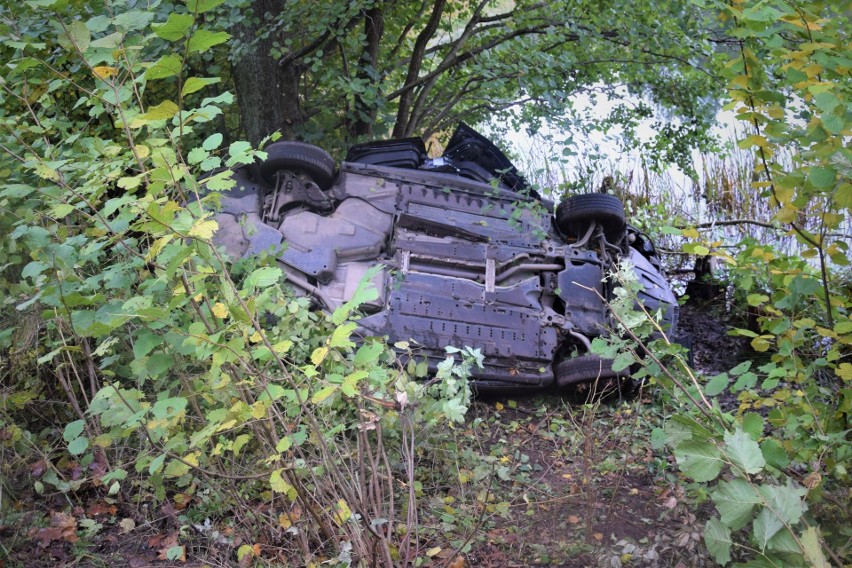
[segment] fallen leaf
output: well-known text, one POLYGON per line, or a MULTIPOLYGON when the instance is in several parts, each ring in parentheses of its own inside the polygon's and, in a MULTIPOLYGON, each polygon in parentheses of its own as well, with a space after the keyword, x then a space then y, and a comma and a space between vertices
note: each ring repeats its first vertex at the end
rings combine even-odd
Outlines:
POLYGON ((580 518, 576 515, 569 515, 567 519, 569 523, 573 524, 577 524, 580 522, 580 518))
POLYGON ((441 547, 435 547, 428 549, 426 552, 426 556, 431 558, 432 557, 438 554, 442 550, 441 547))
POLYGON ((448 564, 448 568, 465 568, 466 564, 464 558, 461 556, 456 556, 454 560, 448 564))
POLYGON ((592 535, 595 540, 599 542, 600 542, 603 540, 604 536, 602 533, 598 532, 592 535))
POLYGON ((178 511, 185 509, 192 500, 192 496, 182 493, 178 493, 173 498, 175 505, 175 509, 178 511))
POLYGON ((158 558, 160 560, 167 560, 185 562, 186 560, 185 547, 179 545, 177 532, 173 532, 161 539, 159 543, 158 558))
POLYGON ((90 506, 87 511, 87 517, 93 517, 101 515, 114 515, 117 513, 117 509, 115 505, 111 505, 106 503, 98 502, 100 503, 95 503, 90 506))
POLYGON ((39 529, 34 537, 42 548, 48 547, 52 541, 62 540, 73 543, 78 541, 79 539, 76 533, 77 527, 77 520, 71 515, 60 512, 53 512, 51 515, 51 526, 46 528, 39 529))
POLYGON ((136 522, 131 518, 126 518, 121 520, 118 524, 120 528, 120 533, 123 534, 130 532, 136 528, 136 522))

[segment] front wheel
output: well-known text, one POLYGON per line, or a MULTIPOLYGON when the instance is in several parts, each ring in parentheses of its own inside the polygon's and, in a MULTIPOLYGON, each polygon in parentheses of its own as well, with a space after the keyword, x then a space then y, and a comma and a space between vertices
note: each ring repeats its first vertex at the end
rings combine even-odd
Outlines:
POLYGON ((626 229, 626 223, 623 204, 617 197, 605 194, 596 193, 576 195, 563 200, 556 208, 556 224, 559 230, 569 237, 580 238, 584 235, 593 221, 601 225, 608 242, 616 243, 622 239, 626 229))
POLYGON ((330 187, 334 179, 335 163, 333 158, 324 150, 314 145, 293 141, 279 141, 269 145, 264 149, 268 156, 259 166, 261 175, 268 184, 274 185, 276 172, 283 170, 294 170, 303 172, 310 176, 320 189, 325 190, 330 187))

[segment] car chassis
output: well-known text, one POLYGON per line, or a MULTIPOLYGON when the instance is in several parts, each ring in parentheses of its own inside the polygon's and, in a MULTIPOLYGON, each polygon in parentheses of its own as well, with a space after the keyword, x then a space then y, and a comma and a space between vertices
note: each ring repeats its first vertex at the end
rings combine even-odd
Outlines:
POLYGON ((388 342, 411 341, 428 360, 431 372, 446 357, 445 346, 478 348, 484 357, 483 368, 474 369, 471 381, 477 391, 529 390, 627 378, 629 371, 613 371, 611 362, 590 353, 591 339, 606 334, 612 323, 607 304, 615 284, 606 276, 616 262, 628 257, 642 286, 639 299, 649 311, 661 310, 663 323, 673 331, 677 322, 677 304, 651 240, 625 222, 622 203, 614 196, 602 193, 575 195, 555 206, 532 190, 510 162, 492 143, 465 125, 459 125, 441 158, 427 159, 423 140, 413 139, 374 142, 353 147, 337 171, 332 157, 317 147, 298 142, 277 142, 267 146, 267 160, 234 171, 235 188, 222 193, 215 243, 237 258, 276 248, 278 261, 296 293, 310 295, 321 309, 332 311, 350 299, 370 268, 381 265, 371 278, 379 297, 360 307, 365 315, 358 320, 360 335, 385 337, 388 342))

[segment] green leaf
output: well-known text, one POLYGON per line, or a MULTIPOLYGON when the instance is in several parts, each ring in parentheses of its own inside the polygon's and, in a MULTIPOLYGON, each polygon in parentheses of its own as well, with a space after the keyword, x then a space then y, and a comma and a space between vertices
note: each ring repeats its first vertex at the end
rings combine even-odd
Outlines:
POLYGON ((742 420, 742 425, 743 429, 753 440, 757 441, 763 436, 764 424, 763 417, 756 413, 751 412, 743 415, 742 420))
POLYGON ((740 376, 731 388, 731 392, 737 392, 741 391, 745 389, 750 389, 754 387, 756 383, 758 378, 756 374, 751 372, 746 372, 740 376))
POLYGON ((196 147, 191 150, 187 156, 187 162, 193 165, 198 164, 202 162, 209 157, 209 153, 201 147, 196 147))
POLYGON ((80 52, 83 53, 88 49, 91 39, 90 32, 85 23, 79 20, 75 20, 66 26, 67 37, 80 52))
POLYGON ((709 382, 705 386, 704 391, 706 395, 711 397, 716 396, 727 389, 729 382, 729 378, 726 373, 722 373, 711 378, 709 382))
POLYGON ((378 299, 378 291, 372 281, 385 267, 382 265, 378 265, 368 270, 361 279, 351 299, 335 310, 332 316, 332 323, 338 325, 347 319, 353 311, 363 304, 378 299))
POLYGON ((760 445, 761 451, 767 464, 777 469, 782 470, 789 465, 789 458, 786 451, 780 443, 774 439, 770 438, 763 441, 760 445))
POLYGON ((728 527, 724 526, 720 520, 714 517, 706 523, 704 533, 704 538, 707 549, 713 556, 717 563, 721 565, 727 564, 731 559, 731 550, 732 544, 731 531, 728 527))
POLYGON ((179 110, 178 106, 172 101, 167 100, 157 105, 149 108, 148 111, 143 114, 136 117, 136 120, 145 121, 165 120, 170 118, 177 114, 179 110))
POLYGON ((182 397, 173 397, 157 401, 154 405, 152 411, 153 416, 158 419, 172 418, 184 412, 188 402, 186 398, 182 397))
POLYGON ((617 372, 621 371, 631 366, 634 362, 634 356, 628 351, 623 351, 616 356, 611 365, 612 371, 617 372))
POLYGON ((245 164, 249 163, 253 160, 250 143, 243 141, 237 141, 230 144, 228 152, 229 154, 229 158, 226 164, 229 167, 239 164, 245 164))
POLYGON ((163 337, 160 335, 152 333, 148 331, 142 331, 135 341, 133 347, 133 353, 136 360, 146 356, 156 347, 163 343, 163 337))
POLYGON ((765 465, 765 461, 758 445, 756 441, 743 431, 741 427, 738 427, 735 433, 726 432, 724 438, 726 444, 725 449, 725 454, 732 463, 735 466, 746 473, 751 474, 759 473, 765 465))
POLYGON ((830 566, 822 551, 819 535, 816 527, 812 527, 807 528, 800 538, 804 555, 812 568, 829 568, 830 566))
POLYGON ((89 445, 89 442, 87 438, 82 436, 77 438, 68 443, 68 451, 73 455, 79 455, 85 452, 89 445))
POLYGON ((187 474, 190 470, 190 466, 176 459, 172 459, 166 467, 163 473, 164 477, 171 478, 180 477, 187 474))
POLYGON ((221 80, 215 77, 209 78, 190 77, 185 82, 181 91, 181 96, 184 97, 201 89, 208 85, 217 83, 221 80))
POLYGON ((830 133, 836 135, 840 135, 846 127, 845 121, 840 117, 834 114, 826 114, 821 117, 824 128, 830 133))
POLYGON ((170 561, 176 561, 184 558, 185 549, 183 545, 177 545, 171 547, 167 549, 166 554, 166 559, 170 561))
POLYGON ((357 393, 357 386, 358 382, 368 377, 370 375, 365 370, 358 370, 345 377, 341 385, 341 390, 345 396, 354 397, 357 393))
POLYGON ((369 343, 364 344, 356 351, 353 362, 357 367, 370 367, 374 365, 385 348, 384 344, 379 343, 374 341, 369 343))
POLYGON ((778 532, 767 542, 767 549, 782 553, 801 555, 802 550, 791 531, 785 527, 785 529, 778 532))
POLYGON ((654 450, 659 450, 665 447, 666 443, 666 436, 665 432, 662 428, 656 427, 651 431, 650 440, 651 448, 654 450))
POLYGON ((710 441, 704 441, 691 439, 683 442, 675 448, 674 453, 677 462, 682 472, 697 482, 706 482, 715 479, 720 473, 723 463, 719 449, 710 441))
POLYGON ((156 35, 169 41, 175 41, 186 36, 194 21, 194 17, 189 14, 183 14, 171 13, 165 23, 159 25, 155 24, 152 27, 156 35))
POLYGON ((798 522, 806 509, 803 499, 807 492, 806 488, 796 486, 789 478, 786 486, 764 485, 760 486, 760 492, 765 499, 767 504, 772 510, 784 522, 788 524, 794 524, 798 522))
POLYGON ((319 404, 326 400, 338 390, 339 385, 330 385, 320 390, 314 394, 311 398, 311 402, 314 404, 319 404))
POLYGON ((161 79, 174 76, 180 73, 182 66, 182 59, 177 55, 173 54, 169 54, 162 57, 145 71, 145 77, 150 80, 161 79))
POLYGON ((721 516, 721 521, 733 530, 738 530, 748 524, 752 520, 754 508, 763 501, 760 495, 748 481, 739 478, 728 481, 719 482, 717 489, 712 493, 711 497, 721 516))
POLYGON ((246 280, 246 283, 252 290, 256 288, 266 288, 280 281, 283 275, 283 271, 279 268, 275 267, 262 267, 253 271, 246 280))
POLYGON ((826 167, 814 166, 810 168, 808 179, 813 186, 818 189, 826 189, 834 186, 836 178, 836 171, 831 167, 826 167))
POLYGON ((150 475, 154 475, 158 473, 162 468, 166 458, 166 454, 161 454, 153 459, 150 464, 148 470, 150 475))
POLYGON ((113 20, 115 26, 127 31, 137 31, 146 28, 154 17, 154 12, 146 10, 132 10, 118 14, 113 20))
POLYGON ((223 135, 220 133, 214 133, 204 140, 202 147, 204 150, 211 151, 219 147, 223 140, 223 135))
POLYGON ((79 436, 83 432, 85 425, 85 420, 78 420, 68 424, 65 428, 63 434, 63 438, 66 442, 70 442, 79 436))
POLYGON ((769 510, 764 508, 758 515, 753 524, 753 533, 757 543, 761 551, 765 551, 769 541, 776 534, 783 528, 783 524, 777 516, 769 510))
POLYGON ((211 10, 223 3, 226 0, 186 0, 187 7, 190 13, 195 13, 200 14, 211 10))
POLYGON ((201 52, 206 50, 213 46, 224 43, 231 37, 228 33, 223 31, 215 32, 204 29, 198 29, 189 40, 188 45, 188 49, 190 53, 195 52, 201 52))
POLYGON ((330 339, 329 346, 332 348, 348 349, 353 348, 355 344, 349 340, 350 336, 357 326, 357 324, 353 322, 348 322, 336 328, 333 333, 330 339))

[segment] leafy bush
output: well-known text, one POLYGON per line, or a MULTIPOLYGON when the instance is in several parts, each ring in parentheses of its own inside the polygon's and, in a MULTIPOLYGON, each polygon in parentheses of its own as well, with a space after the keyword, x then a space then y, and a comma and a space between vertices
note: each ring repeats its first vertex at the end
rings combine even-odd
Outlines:
MULTIPOLYGON (((239 140, 224 147, 222 134, 205 134, 234 98, 228 93, 203 96, 219 78, 190 75, 197 57, 229 38, 204 26, 204 14, 222 1, 194 1, 157 23, 153 12, 124 8, 113 11, 50 1, 17 7, 2 51, 10 63, 0 96, 3 153, 0 210, 2 288, 6 312, 0 343, 7 356, 0 423, 4 451, 30 460, 35 447, 41 459, 34 485, 38 493, 101 491, 127 504, 153 499, 183 504, 182 523, 225 534, 233 546, 264 534, 297 558, 360 559, 373 565, 401 565, 418 558, 416 478, 420 447, 439 441, 447 423, 461 421, 471 397, 465 379, 480 354, 453 349, 432 383, 415 383, 413 377, 426 373, 412 352, 405 368, 380 337, 353 342, 359 304, 376 296, 365 280, 352 300, 332 315, 311 312, 309 300, 292 295, 272 254, 231 264, 212 244, 219 192, 233 186, 230 169, 264 156, 239 140), (56 409, 46 402, 57 397, 69 403, 56 409), (56 10, 46 22, 42 4, 56 10), (75 19, 60 10, 80 7, 75 19)), ((259 549, 245 543, 236 550, 240 563, 249 563, 259 549)), ((166 556, 178 559, 186 550, 175 541, 166 556)))

